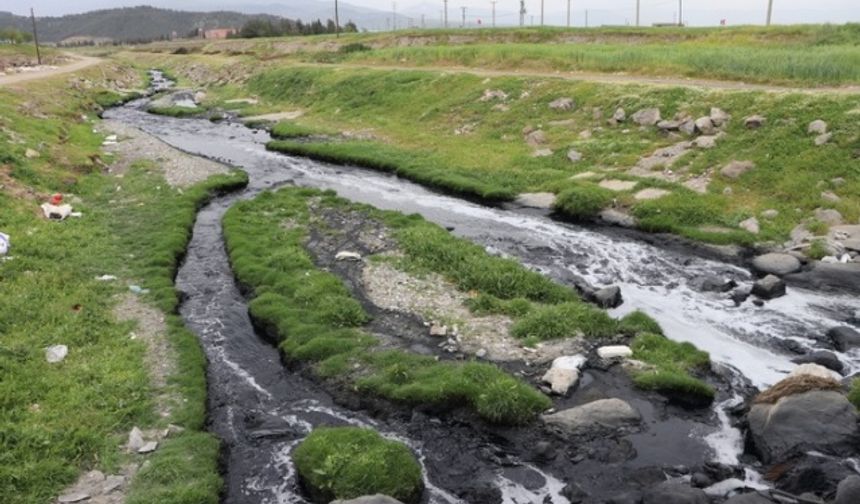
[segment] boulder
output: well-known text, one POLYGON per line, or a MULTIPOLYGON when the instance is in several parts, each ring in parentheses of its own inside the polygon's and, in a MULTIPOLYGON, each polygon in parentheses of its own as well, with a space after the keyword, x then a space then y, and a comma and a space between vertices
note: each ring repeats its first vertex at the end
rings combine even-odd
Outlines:
POLYGON ((574 106, 574 99, 565 97, 563 98, 559 98, 549 103, 549 108, 555 110, 571 110, 574 106))
POLYGON ((841 199, 838 195, 831 191, 825 191, 821 193, 821 198, 826 201, 829 202, 833 203, 837 203, 841 201, 841 199))
POLYGON ((348 500, 336 500, 331 502, 330 504, 404 504, 400 501, 395 499, 381 494, 369 496, 364 496, 348 500))
POLYGON ((763 126, 766 122, 766 118, 762 116, 758 115, 754 115, 746 118, 744 120, 745 127, 749 129, 757 129, 763 126))
POLYGON ((132 427, 134 428, 130 431, 126 447, 129 452, 136 452, 140 449, 145 445, 145 441, 142 433, 138 427, 132 427))
POLYGON ((516 204, 527 208, 546 209, 551 209, 556 200, 556 195, 553 193, 546 192, 544 193, 523 193, 518 196, 514 202, 516 204))
MULTIPOLYGON (((798 460, 794 460, 784 466, 776 482, 776 489, 795 495, 811 494, 825 495, 832 494, 842 480, 855 473, 843 464, 842 460, 808 454, 798 460)), ((811 502, 823 502, 815 499, 811 502)))
POLYGON ((579 379, 581 368, 586 364, 587 360, 584 356, 580 355, 574 356, 565 356, 557 358, 553 361, 550 369, 546 372, 542 378, 543 382, 550 384, 553 393, 560 395, 566 395, 570 388, 576 385, 579 379))
POLYGON ((597 353, 600 358, 604 360, 621 359, 632 357, 633 353, 630 347, 622 345, 615 345, 613 346, 605 346, 598 348, 597 353))
POLYGON ((833 504, 855 504, 860 503, 860 476, 852 475, 841 481, 837 487, 836 496, 833 504))
POLYGON ((702 136, 697 138, 692 142, 695 146, 701 149, 712 149, 716 147, 717 143, 717 135, 712 135, 710 136, 702 136))
POLYGON ((748 413, 749 434, 752 444, 762 460, 767 464, 787 461, 790 457, 810 451, 816 451, 835 456, 845 456, 855 453, 858 436, 857 414, 855 408, 842 393, 831 391, 820 391, 816 390, 781 398, 774 404, 754 404, 748 413))
POLYGON ((815 138, 814 143, 817 146, 821 146, 825 145, 829 143, 833 136, 833 134, 831 133, 826 133, 821 135, 820 135, 815 138))
POLYGON ((707 495, 703 490, 685 484, 673 482, 664 482, 646 491, 643 497, 643 504, 710 504, 710 500, 707 495))
POLYGON ((799 364, 813 363, 839 373, 843 373, 844 365, 834 353, 823 350, 817 350, 792 360, 792 362, 799 364))
POLYGON ((738 285, 734 280, 717 275, 702 275, 704 276, 697 277, 690 281, 690 286, 695 290, 703 292, 717 292, 724 293, 730 291, 738 285))
POLYGON ((853 348, 860 347, 860 332, 848 326, 830 328, 826 335, 833 343, 837 351, 844 352, 853 348))
POLYGON ((786 295, 786 285, 780 278, 773 275, 769 275, 764 278, 757 281, 753 284, 752 294, 762 299, 773 299, 786 295))
POLYGON ((557 428, 566 433, 574 435, 603 430, 613 430, 624 426, 637 424, 642 420, 639 412, 629 404, 621 399, 613 398, 595 401, 548 415, 543 416, 543 420, 549 425, 557 428))
POLYGON ((815 120, 810 123, 808 127, 808 134, 815 134, 820 135, 824 134, 828 132, 828 125, 825 121, 821 120, 815 120))
POLYGON ((616 121, 617 122, 624 122, 626 119, 626 111, 622 108, 618 108, 614 113, 612 119, 616 121))
POLYGON ((751 161, 733 161, 721 168, 720 172, 723 176, 732 179, 737 179, 744 174, 755 168, 755 164, 751 161))
POLYGON ((720 108, 714 108, 711 108, 709 116, 713 124, 717 127, 721 127, 728 123, 731 118, 731 116, 720 108))
POLYGON ((627 228, 631 228, 636 227, 637 223, 636 218, 622 211, 614 209, 605 209, 600 212, 599 216, 601 220, 609 224, 627 228))
POLYGON ((610 286, 598 290, 592 295, 595 303, 603 308, 615 308, 619 306, 623 303, 623 299, 620 288, 616 286, 610 286))
POLYGON ((717 131, 710 117, 706 116, 700 118, 695 121, 696 130, 705 135, 712 135, 717 131))
POLYGON ((757 218, 752 217, 739 223, 739 227, 744 230, 750 233, 755 234, 760 234, 760 224, 757 218))
POLYGON ((662 120, 657 123, 657 128, 666 131, 675 131, 679 130, 682 123, 681 121, 673 120, 662 120))
POLYGON ((659 108, 649 108, 640 110, 633 114, 632 119, 635 123, 641 126, 652 126, 656 124, 661 120, 661 116, 659 108))
POLYGON ((680 132, 684 133, 689 136, 694 135, 696 127, 695 123, 692 119, 688 119, 680 124, 679 129, 680 132))
POLYGON ((758 256, 753 259, 752 265, 755 270, 760 273, 781 276, 793 273, 800 271, 802 266, 800 260, 790 254, 774 253, 770 253, 758 256))

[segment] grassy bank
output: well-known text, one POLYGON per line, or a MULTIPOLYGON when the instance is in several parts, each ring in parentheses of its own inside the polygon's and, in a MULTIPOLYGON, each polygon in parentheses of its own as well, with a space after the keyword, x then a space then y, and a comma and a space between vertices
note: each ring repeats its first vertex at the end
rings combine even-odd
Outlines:
POLYGON ((205 360, 194 336, 185 330, 175 311, 177 299, 171 284, 178 258, 184 249, 197 206, 213 191, 243 183, 242 177, 220 178, 181 193, 169 189, 153 166, 139 166, 120 179, 102 175, 101 137, 93 132, 95 110, 104 96, 119 96, 113 82, 140 85, 140 74, 122 67, 104 65, 81 74, 93 87, 77 87, 74 77, 28 82, 25 89, 0 89, 0 139, 7 147, 0 160, 0 231, 12 236, 12 249, 0 265, 0 287, 14 296, 0 296, 0 422, 0 501, 16 504, 46 503, 88 469, 116 472, 128 459, 117 447, 124 443, 132 426, 165 428, 168 421, 185 429, 181 434, 166 438, 135 480, 128 502, 217 503, 221 484, 217 466, 218 441, 203 431, 206 389, 205 360), (144 358, 145 343, 130 338, 135 324, 116 320, 114 308, 131 283, 151 290, 142 300, 157 305, 166 315, 169 342, 176 357, 177 373, 168 378, 168 388, 177 399, 169 418, 155 418, 153 391, 144 358), (46 221, 37 206, 59 190, 83 217, 57 222, 46 221), (69 354, 61 363, 46 363, 44 348, 56 344, 68 345, 69 354), (119 280, 105 283, 94 278, 109 273, 119 280))
POLYGON ((306 115, 284 127, 300 132, 302 128, 368 132, 375 140, 334 139, 286 140, 271 142, 271 150, 389 171, 448 191, 495 200, 509 200, 519 193, 548 191, 558 194, 557 211, 572 218, 589 218, 610 206, 634 216, 643 230, 672 232, 696 239, 720 243, 743 243, 784 240, 796 225, 806 223, 815 230, 815 209, 836 208, 848 223, 860 218, 860 166, 854 156, 860 145, 860 129, 854 115, 860 108, 860 98, 733 92, 706 92, 686 88, 662 89, 509 77, 486 79, 470 75, 412 71, 326 70, 312 67, 268 70, 251 79, 246 89, 266 100, 265 108, 302 109, 306 115), (658 161, 652 170, 633 169, 640 160, 686 139, 664 135, 655 127, 641 128, 630 120, 613 127, 605 122, 621 106, 629 116, 640 109, 657 106, 665 118, 683 114, 695 118, 708 114, 713 106, 727 111, 733 117, 713 149, 690 148, 670 166, 658 161), (827 121, 833 136, 828 144, 817 147, 806 130, 809 123, 819 118, 827 121), (721 167, 735 161, 752 161, 756 168, 735 179, 720 175, 721 167), (745 128, 743 118, 757 113, 769 117, 764 127, 754 130, 745 128), (598 186, 605 179, 634 182, 633 188, 612 191, 598 186), (576 104, 572 110, 552 110, 548 104, 559 97, 571 97, 576 104), (665 196, 652 200, 638 200, 635 194, 647 188, 666 190, 665 196), (758 236, 741 229, 738 224, 752 217, 761 221, 758 236), (523 131, 542 130, 541 144, 528 145, 523 131), (482 99, 487 89, 504 91, 506 99, 482 99), (706 179, 704 194, 684 185, 706 179), (572 149, 581 154, 581 161, 570 162, 567 152, 572 149), (777 210, 777 217, 763 218, 765 210, 777 210), (549 152, 534 158, 534 152, 548 148, 549 152), (824 197, 832 191, 839 199, 824 197))

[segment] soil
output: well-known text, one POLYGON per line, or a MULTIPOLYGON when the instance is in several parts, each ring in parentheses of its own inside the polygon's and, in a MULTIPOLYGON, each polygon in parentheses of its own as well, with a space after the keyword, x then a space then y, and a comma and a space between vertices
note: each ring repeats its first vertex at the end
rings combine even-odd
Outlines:
POLYGON ((84 56, 70 55, 69 58, 74 62, 68 64, 56 67, 52 66, 37 67, 37 69, 30 72, 7 75, 0 76, 0 87, 9 85, 13 85, 31 81, 79 71, 100 63, 104 60, 97 58, 84 56))

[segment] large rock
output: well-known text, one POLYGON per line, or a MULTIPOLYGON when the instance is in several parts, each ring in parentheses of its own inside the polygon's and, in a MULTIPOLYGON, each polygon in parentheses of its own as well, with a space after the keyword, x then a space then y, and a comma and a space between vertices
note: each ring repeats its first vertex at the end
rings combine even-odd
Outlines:
POLYGON ((844 368, 843 364, 835 354, 831 352, 822 350, 814 351, 800 357, 793 359, 792 362, 799 364, 814 363, 836 372, 838 373, 842 373, 844 368))
POLYGON ((838 351, 843 352, 860 346, 860 332, 848 326, 830 328, 827 333, 827 337, 833 342, 834 346, 838 351))
POLYGON ((789 373, 788 378, 804 376, 810 376, 825 379, 829 379, 839 381, 842 377, 840 374, 830 369, 815 363, 803 363, 789 373))
POLYGON ((830 226, 837 226, 843 224, 843 216, 838 210, 832 209, 817 208, 814 212, 814 217, 818 220, 827 224, 830 226))
POLYGON ((828 125, 825 121, 821 120, 815 120, 810 123, 808 127, 808 133, 820 135, 828 133, 828 125))
POLYGON ((786 285, 780 278, 773 275, 767 275, 766 277, 755 282, 752 290, 752 294, 766 300, 773 299, 786 295, 786 285))
POLYGON ((755 234, 760 234, 760 223, 756 217, 751 217, 739 223, 739 227, 744 230, 750 233, 755 234))
POLYGON ((737 283, 733 280, 722 276, 714 275, 704 275, 690 280, 690 286, 697 291, 706 292, 716 292, 725 293, 737 287, 737 283))
POLYGON ((672 482, 664 482, 645 492, 643 500, 643 504, 710 504, 710 500, 703 490, 691 487, 685 484, 672 482))
POLYGON ((840 482, 837 489, 835 500, 833 504, 856 504, 860 503, 860 476, 852 475, 840 482))
POLYGON ((716 132, 716 128, 710 116, 705 116, 700 118, 695 121, 696 129, 697 130, 704 135, 712 135, 716 132))
POLYGON ((749 129, 757 129, 763 126, 766 122, 766 118, 760 115, 754 115, 748 117, 744 119, 745 126, 749 129))
POLYGON ((751 170, 755 168, 755 164, 751 161, 732 161, 721 169, 720 171, 723 176, 732 179, 736 179, 751 170))
POLYGON ((716 107, 710 109, 710 118, 713 124, 718 127, 721 127, 730 121, 731 116, 720 108, 714 108, 716 107))
POLYGON ((774 404, 755 404, 748 413, 749 433, 753 446, 765 463, 776 463, 788 460, 790 457, 812 450, 835 456, 849 456, 857 451, 858 430, 856 409, 842 393, 831 391, 811 391, 782 398, 774 404))
POLYGON ((757 493, 748 493, 747 494, 735 495, 728 500, 723 504, 773 504, 773 501, 757 493))
POLYGON ((600 430, 615 429, 628 425, 633 425, 641 422, 641 417, 638 411, 622 399, 613 398, 599 400, 542 417, 545 422, 569 434, 582 434, 600 430))
POLYGON ((789 254, 773 253, 768 253, 757 257, 753 259, 752 265, 755 270, 761 273, 782 276, 800 271, 802 265, 799 259, 794 256, 789 254))
POLYGON ((632 119, 635 123, 641 126, 652 126, 658 123, 661 119, 660 108, 648 108, 640 110, 633 114, 632 119))
POLYGON ((330 504, 402 504, 402 502, 393 498, 383 495, 378 494, 371 496, 364 496, 348 500, 336 500, 331 502, 330 504))
POLYGON ((541 130, 536 130, 530 132, 526 134, 525 139, 527 144, 531 146, 537 146, 545 144, 547 141, 547 137, 545 133, 541 130))

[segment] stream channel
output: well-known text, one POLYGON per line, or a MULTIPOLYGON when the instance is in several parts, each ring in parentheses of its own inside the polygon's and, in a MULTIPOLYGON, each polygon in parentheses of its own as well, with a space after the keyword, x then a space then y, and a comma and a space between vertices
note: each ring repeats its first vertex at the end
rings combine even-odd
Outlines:
MULTIPOLYGON (((709 274, 731 277, 743 285, 753 281, 748 269, 674 248, 662 248, 605 228, 595 229, 554 221, 544 212, 512 208, 495 208, 440 194, 395 176, 359 168, 338 166, 266 151, 269 133, 234 122, 173 118, 146 113, 146 98, 106 111, 103 117, 135 127, 181 150, 246 170, 251 181, 245 190, 218 198, 200 210, 185 260, 175 281, 184 298, 180 314, 200 339, 208 358, 210 429, 224 441, 225 503, 287 504, 305 502, 289 453, 316 425, 365 425, 411 446, 423 464, 426 488, 425 503, 541 503, 596 502, 715 462, 738 467, 731 480, 711 489, 715 495, 733 486, 760 484, 749 458, 743 456, 742 434, 731 426, 728 410, 744 401, 738 392, 750 386, 762 388, 778 381, 796 366, 785 346, 814 349, 828 328, 842 324, 860 308, 857 297, 790 288, 788 295, 759 307, 749 301, 737 306, 723 294, 699 292, 688 286, 692 279, 709 274), (659 321, 669 338, 691 342, 709 353, 730 386, 721 390, 714 407, 694 414, 631 389, 622 372, 587 371, 574 398, 556 400, 557 410, 602 397, 621 397, 642 411, 644 429, 621 436, 559 442, 537 427, 501 428, 480 425, 464 415, 435 416, 430 413, 397 409, 385 415, 352 406, 306 375, 284 366, 276 347, 256 333, 247 313, 247 299, 234 279, 223 243, 221 219, 232 204, 289 184, 334 190, 342 197, 384 209, 419 214, 494 253, 510 256, 558 281, 571 284, 577 276, 596 286, 618 285, 625 302, 610 313, 617 317, 639 308, 659 321)), ((860 370, 860 354, 837 354, 851 374, 860 370)))

